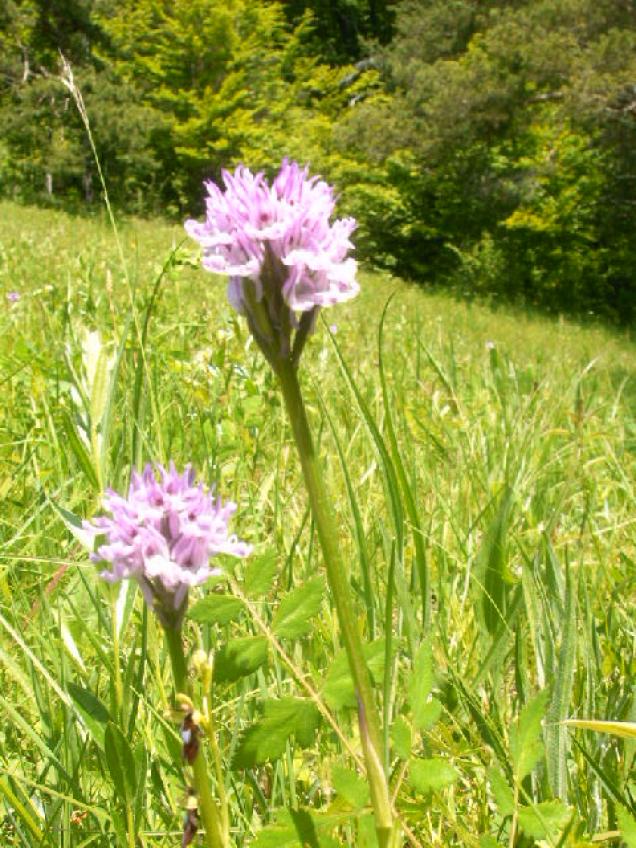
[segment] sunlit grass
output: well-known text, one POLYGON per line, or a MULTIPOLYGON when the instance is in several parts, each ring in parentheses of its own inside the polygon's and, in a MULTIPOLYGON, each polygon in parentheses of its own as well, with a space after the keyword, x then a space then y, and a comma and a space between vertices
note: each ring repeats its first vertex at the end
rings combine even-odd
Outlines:
MULTIPOLYGON (((423 845, 479 845, 480 833, 507 840, 507 827, 485 773, 505 753, 511 720, 538 689, 549 688, 551 713, 544 732, 551 764, 523 786, 538 799, 551 798, 554 744, 566 744, 565 796, 574 813, 571 840, 616 827, 617 797, 628 781, 632 744, 577 735, 588 755, 558 736, 557 718, 633 719, 635 545, 636 350, 629 340, 602 328, 465 304, 378 274, 362 273, 363 292, 356 301, 328 313, 305 353, 301 370, 342 532, 340 540, 359 601, 359 622, 369 639, 392 633, 393 650, 378 686, 388 718, 405 713, 405 683, 416 644, 431 637, 442 718, 415 746, 422 756, 448 755, 460 773, 459 783, 427 802, 393 774, 400 809, 423 845), (432 589, 431 632, 422 632, 423 611, 413 575, 415 548, 411 515, 392 500, 391 475, 399 459, 414 497, 432 589), (382 350, 388 396, 384 402, 379 375, 378 326, 389 295, 382 350), (325 327, 330 326, 361 397, 356 399, 325 327), (391 449, 388 415, 397 441, 391 449)), ((96 330, 120 361, 103 461, 105 483, 124 488, 134 459, 189 462, 240 505, 234 526, 261 551, 277 551, 277 582, 260 609, 266 620, 280 593, 316 574, 320 561, 297 464, 273 378, 225 300, 225 284, 190 266, 186 244, 156 290, 143 351, 139 343, 156 277, 184 236, 179 228, 145 222, 121 224, 126 274, 106 224, 5 203, 0 204, 0 295, 2 299, 0 465, 0 710, 0 792, 5 800, 2 845, 112 845, 114 801, 98 740, 70 694, 74 684, 92 692, 127 732, 147 784, 139 799, 143 845, 174 845, 180 840, 183 782, 173 759, 176 731, 169 714, 169 680, 160 635, 133 590, 120 595, 118 627, 125 698, 116 715, 110 595, 67 527, 60 509, 84 517, 96 510, 100 492, 81 453, 87 412, 80 404, 85 333, 96 330), (11 290, 22 296, 14 305, 5 300, 11 290)), ((324 728, 309 751, 289 749, 275 764, 228 778, 237 845, 243 845, 280 805, 320 806, 330 799, 331 771, 342 747, 333 731, 324 728)), ((264 698, 302 692, 282 658, 273 653, 269 669, 224 688, 217 713, 227 758, 264 698)), ((291 660, 318 688, 338 646, 337 623, 326 601, 311 637, 289 647, 291 660)), ((257 625, 246 615, 236 624, 206 629, 206 646, 217 648, 231 635, 257 633, 257 625)), ((356 731, 344 709, 337 716, 349 735, 356 731)), ((343 844, 357 845, 351 828, 339 833, 343 844)))

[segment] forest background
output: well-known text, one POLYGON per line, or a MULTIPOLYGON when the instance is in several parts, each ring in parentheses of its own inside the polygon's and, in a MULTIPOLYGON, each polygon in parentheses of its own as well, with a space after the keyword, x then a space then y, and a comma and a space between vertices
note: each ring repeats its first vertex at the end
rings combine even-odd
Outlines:
POLYGON ((4 0, 0 5, 0 196, 85 212, 101 209, 101 194, 89 141, 70 94, 60 81, 60 51, 71 64, 86 104, 101 165, 115 205, 124 213, 177 219, 200 213, 201 182, 240 162, 271 173, 286 155, 305 162, 339 188, 341 212, 358 218, 358 257, 419 282, 450 287, 463 295, 512 300, 551 311, 597 316, 626 325, 636 315, 636 5, 629 0, 332 0, 268 2, 261 0, 4 0))

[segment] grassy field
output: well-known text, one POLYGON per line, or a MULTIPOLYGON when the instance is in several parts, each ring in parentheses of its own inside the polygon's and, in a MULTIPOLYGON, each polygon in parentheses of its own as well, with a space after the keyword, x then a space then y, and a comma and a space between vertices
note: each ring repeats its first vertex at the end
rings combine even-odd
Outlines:
MULTIPOLYGON (((635 597, 636 346, 610 330, 461 303, 377 274, 363 273, 361 297, 326 314, 303 356, 301 374, 338 521, 383 715, 396 805, 416 844, 450 846, 619 844, 636 845, 632 769, 635 742, 563 727, 566 717, 635 720, 635 597), (414 656, 424 658, 415 671, 425 677, 432 656, 427 716, 414 716, 414 656), (438 788, 419 777, 416 762, 445 761, 455 770, 438 788), (418 593, 417 569, 424 569, 433 588, 430 611, 418 593), (382 336, 379 346, 379 322, 390 294, 382 336)), ((122 224, 120 250, 107 224, 0 202, 1 383, 0 668, 0 844, 10 846, 115 846, 127 832, 130 846, 180 845, 185 798, 166 658, 158 626, 133 586, 109 589, 68 527, 97 511, 103 486, 125 489, 132 464, 156 461, 192 462, 203 478, 239 504, 233 529, 256 546, 257 561, 271 581, 250 611, 188 628, 189 639, 219 654, 236 639, 266 635, 267 657, 250 675, 217 679, 213 697, 236 846, 296 845, 281 808, 321 810, 307 845, 373 846, 375 838, 352 753, 325 719, 316 732, 284 736, 267 763, 241 766, 246 730, 253 722, 281 735, 262 705, 282 697, 308 698, 307 683, 357 752, 356 725, 341 660, 336 619, 326 592, 310 632, 279 647, 268 628, 282 596, 321 572, 321 561, 296 458, 274 380, 242 324, 227 306, 224 282, 201 272, 180 228, 146 222, 122 224), (122 731, 135 785, 111 788, 117 772, 103 740, 111 722, 122 731), (94 374, 104 372, 103 390, 96 392, 94 374), (123 699, 117 694, 117 671, 123 676, 123 699)))

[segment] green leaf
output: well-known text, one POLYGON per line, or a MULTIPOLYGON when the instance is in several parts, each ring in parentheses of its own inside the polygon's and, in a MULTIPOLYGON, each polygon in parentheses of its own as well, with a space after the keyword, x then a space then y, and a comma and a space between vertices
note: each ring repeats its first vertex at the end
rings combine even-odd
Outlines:
POLYGON ((276 574, 278 566, 278 559, 276 549, 270 549, 259 556, 252 559, 246 569, 243 584, 244 594, 250 598, 258 598, 268 593, 272 587, 276 574))
POLYGON ((395 752, 402 760, 408 760, 411 755, 413 743, 411 727, 406 720, 402 716, 398 716, 394 721, 391 727, 390 734, 395 752))
POLYGON ((306 634, 311 628, 310 620, 318 614, 324 593, 325 588, 324 579, 319 575, 284 596, 272 620, 272 630, 278 638, 297 638, 306 634))
POLYGON ((76 710, 94 740, 103 751, 104 748, 104 738, 106 726, 111 718, 107 709, 101 701, 90 691, 71 682, 67 686, 68 693, 72 699, 76 710))
POLYGON ((140 828, 145 810, 146 794, 146 784, 148 765, 148 755, 143 743, 141 742, 136 746, 134 754, 137 779, 137 783, 134 808, 134 817, 135 831, 138 832, 140 828))
POLYGON ((569 566, 566 566, 565 610, 563 617, 562 634, 557 669, 550 702, 546 717, 546 760, 549 783, 554 795, 562 799, 567 796, 567 753, 569 744, 568 731, 563 724, 570 710, 570 701, 576 668, 577 636, 578 619, 576 614, 577 606, 578 578, 569 566))
POLYGON ((264 637, 245 637, 228 641, 215 656, 214 671, 215 680, 220 683, 233 682, 244 676, 251 674, 268 661, 268 643, 264 637))
POLYGON ((622 841, 629 848, 636 848, 636 819, 628 810, 621 806, 617 806, 616 813, 622 841))
MULTIPOLYGON (((335 710, 345 708, 356 708, 357 704, 353 682, 350 672, 346 654, 343 650, 337 654, 325 677, 325 682, 321 691, 323 697, 330 708, 335 710)), ((370 671, 374 681, 382 680, 384 672, 385 658, 385 641, 381 639, 363 646, 363 651, 370 671)))
POLYGON ((422 642, 415 657, 408 685, 409 702, 412 712, 414 728, 423 729, 429 696, 433 685, 433 668, 432 647, 430 638, 422 642))
POLYGON ((442 703, 435 698, 433 698, 421 707, 419 718, 419 725, 418 729, 423 732, 428 730, 436 724, 439 719, 442 712, 442 703))
POLYGON ((90 414, 91 426, 96 429, 101 422, 106 407, 108 388, 109 364, 109 357, 107 348, 100 344, 100 349, 93 377, 93 382, 90 388, 90 414))
POLYGON ((507 539, 511 516, 512 494, 507 488, 502 495, 495 515, 486 531, 483 544, 478 556, 479 566, 482 576, 483 585, 481 601, 486 628, 491 635, 496 634, 502 622, 506 620, 507 597, 509 585, 507 539))
POLYGON ((251 844, 251 848, 300 848, 338 848, 340 843, 332 838, 330 834, 335 826, 345 823, 340 816, 310 812, 306 810, 284 810, 278 814, 276 823, 269 825, 259 832, 251 844))
POLYGON ((293 736, 301 747, 308 747, 313 744, 316 731, 322 719, 313 701, 291 698, 277 700, 265 701, 263 717, 250 726, 243 734, 234 755, 232 768, 249 768, 278 758, 284 753, 287 741, 293 736))
POLYGON ((244 608, 242 601, 229 595, 222 595, 210 594, 196 603, 188 612, 188 618, 199 623, 227 625, 230 621, 237 619, 244 608))
POLYGON ((570 818, 571 810, 559 800, 552 800, 529 806, 520 807, 518 816, 521 829, 529 836, 536 840, 549 838, 554 840, 567 824, 570 818))
POLYGON ((479 838, 479 848, 500 848, 500 844, 492 835, 482 834, 479 838))
POLYGON ((332 779, 333 787, 339 796, 341 796, 350 806, 354 810, 359 810, 365 807, 369 802, 369 785, 356 772, 339 765, 335 765, 332 771, 332 779))
POLYGON ((632 741, 636 739, 636 722, 587 719, 568 719, 563 722, 564 726, 617 736, 628 739, 632 741))
POLYGON ((493 766, 487 773, 487 775, 495 802, 500 813, 504 817, 509 816, 513 814, 515 805, 513 793, 503 773, 497 768, 493 766))
POLYGON ((114 787, 123 805, 127 807, 132 805, 136 794, 136 771, 134 757, 128 741, 119 728, 112 722, 107 723, 104 738, 104 753, 114 787))
POLYGON ((356 844, 356 848, 379 848, 377 833, 375 826, 375 820, 372 812, 358 816, 358 831, 356 844))
POLYGON ((410 764, 410 771, 409 784, 417 791, 423 794, 442 789, 449 786, 457 780, 458 774, 456 770, 446 759, 437 758, 417 759, 410 764))
POLYGON ((50 499, 49 502, 54 509, 60 516, 65 525, 74 538, 82 544, 87 550, 92 551, 95 543, 95 539, 92 533, 84 529, 83 522, 81 518, 68 510, 65 509, 50 499))
POLYGON ((532 770, 544 754, 544 747, 541 735, 541 724, 546 708, 548 693, 544 690, 525 705, 517 721, 510 731, 510 748, 514 777, 520 783, 532 770))
POLYGON ((66 410, 62 410, 61 414, 62 420, 62 425, 67 442, 79 465, 94 490, 99 491, 100 487, 98 481, 98 477, 89 455, 84 444, 78 435, 72 420, 69 414, 66 410))

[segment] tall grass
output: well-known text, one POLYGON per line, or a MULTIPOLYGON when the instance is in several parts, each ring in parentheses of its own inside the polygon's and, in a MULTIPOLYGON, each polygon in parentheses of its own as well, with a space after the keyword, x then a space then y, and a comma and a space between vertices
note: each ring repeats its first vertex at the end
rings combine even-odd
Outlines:
MULTIPOLYGON (((0 535, 0 749, 1 845, 101 846, 131 843, 154 847, 180 844, 184 801, 162 635, 132 586, 113 590, 100 583, 77 538, 76 517, 94 514, 103 484, 125 489, 131 465, 149 460, 193 462, 204 478, 240 504, 235 526, 256 545, 262 585, 245 610, 204 626, 203 648, 214 650, 227 667, 215 703, 236 845, 298 844, 278 809, 328 808, 308 844, 374 845, 368 809, 354 774, 358 752, 334 613, 324 596, 309 634, 289 642, 272 634, 272 616, 285 594, 315 577, 322 564, 274 379, 225 301, 224 286, 192 267, 179 230, 158 223, 128 222, 121 231, 133 298, 107 225, 6 203, 0 206, 1 378, 5 401, 0 412, 1 512, 0 535), (230 769, 254 720, 274 723, 262 704, 289 694, 317 703, 322 722, 316 737, 302 743, 292 735, 269 764, 230 769), (269 659, 249 675, 232 682, 222 647, 231 639, 264 636, 269 659), (129 783, 118 787, 104 735, 113 724, 120 730, 129 783), (22 293, 15 305, 3 300, 9 290, 22 293), (261 830, 274 819, 280 831, 261 830)), ((564 718, 634 719, 634 483, 636 467, 636 351, 630 340, 602 329, 455 302, 380 275, 365 274, 360 299, 334 312, 308 345, 300 372, 342 530, 340 541, 357 596, 358 623, 371 643, 370 662, 384 713, 396 804, 415 845, 588 844, 595 835, 612 833, 634 809, 629 787, 634 743, 564 729, 564 718), (427 790, 408 761, 410 746, 424 762, 441 757, 460 775, 451 787, 427 790), (526 734, 539 749, 529 767, 519 740, 526 734)), ((256 578, 238 570, 233 585, 239 595, 256 578)))

